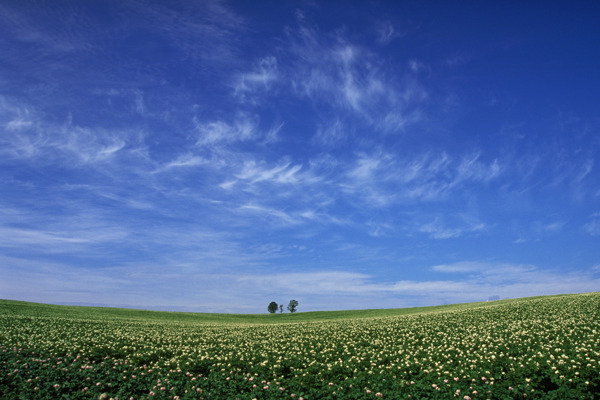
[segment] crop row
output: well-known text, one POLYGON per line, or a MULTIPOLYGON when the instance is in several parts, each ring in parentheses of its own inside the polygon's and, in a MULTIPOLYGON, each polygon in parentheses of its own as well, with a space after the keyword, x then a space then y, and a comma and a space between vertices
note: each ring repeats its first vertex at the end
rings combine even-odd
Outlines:
POLYGON ((32 317, 0 315, 0 391, 9 398, 132 399, 335 399, 417 398, 500 399, 526 398, 597 399, 600 391, 600 293, 538 299, 461 311, 382 318, 272 325, 209 325, 173 322, 165 323, 106 319, 102 321, 81 319, 32 317))

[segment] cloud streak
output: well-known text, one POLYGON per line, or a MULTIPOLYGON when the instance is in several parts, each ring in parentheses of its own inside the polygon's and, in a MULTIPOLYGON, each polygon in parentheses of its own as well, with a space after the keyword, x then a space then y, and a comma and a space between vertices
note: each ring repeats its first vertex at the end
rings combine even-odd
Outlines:
POLYGON ((107 294, 120 305, 159 306, 190 310, 264 311, 264 302, 297 295, 306 308, 386 307, 536 294, 586 290, 597 281, 599 220, 598 129, 594 83, 587 79, 591 48, 564 35, 560 37, 546 14, 533 13, 541 30, 533 35, 527 23, 519 24, 520 48, 494 45, 509 42, 505 28, 485 25, 485 39, 476 28, 482 19, 446 21, 446 13, 393 4, 370 7, 354 3, 341 14, 329 3, 299 7, 282 4, 267 13, 251 13, 234 4, 211 2, 180 4, 140 1, 107 5, 105 19, 87 3, 78 6, 10 3, 0 4, 0 194, 0 246, 4 262, 1 273, 10 277, 1 292, 38 301, 91 303, 107 294), (566 73, 561 63, 548 63, 552 45, 543 55, 527 45, 541 41, 566 44, 584 60, 566 73), (529 55, 519 71, 511 69, 517 53, 529 55), (549 83, 547 76, 570 78, 549 83), (146 305, 143 293, 154 294, 146 305), (539 64, 549 70, 539 75, 539 64))

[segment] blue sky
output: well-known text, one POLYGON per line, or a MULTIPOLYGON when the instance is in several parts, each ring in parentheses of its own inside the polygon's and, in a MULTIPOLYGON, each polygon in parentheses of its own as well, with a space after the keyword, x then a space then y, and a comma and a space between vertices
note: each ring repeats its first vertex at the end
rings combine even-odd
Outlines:
POLYGON ((299 301, 299 311, 405 307, 600 290, 600 23, 600 5, 596 2, 365 2, 87 1, 6 1, 0 7, 0 298, 64 304, 106 305, 167 310, 264 313, 269 302, 299 301))

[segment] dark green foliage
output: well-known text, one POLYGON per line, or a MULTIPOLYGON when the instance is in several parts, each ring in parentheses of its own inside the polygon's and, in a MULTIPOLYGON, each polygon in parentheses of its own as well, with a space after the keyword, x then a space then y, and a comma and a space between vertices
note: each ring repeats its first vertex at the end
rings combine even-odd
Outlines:
POLYGON ((278 304, 276 302, 272 301, 268 306, 268 312, 270 313, 274 313, 276 312, 278 308, 278 304))
POLYGON ((294 313, 296 310, 298 306, 298 301, 294 300, 290 300, 289 305, 288 303, 287 309, 292 313, 294 313))

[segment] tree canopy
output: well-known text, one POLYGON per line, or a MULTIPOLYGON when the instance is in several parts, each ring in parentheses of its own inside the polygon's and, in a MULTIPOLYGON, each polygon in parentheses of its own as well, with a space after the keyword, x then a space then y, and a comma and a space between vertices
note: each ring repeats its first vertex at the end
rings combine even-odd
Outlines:
POLYGON ((299 304, 297 300, 290 300, 289 305, 288 303, 287 309, 292 313, 294 313, 295 312, 298 305, 299 304))
POLYGON ((268 309, 269 313, 275 313, 277 311, 278 305, 276 302, 272 301, 268 306, 268 309))

